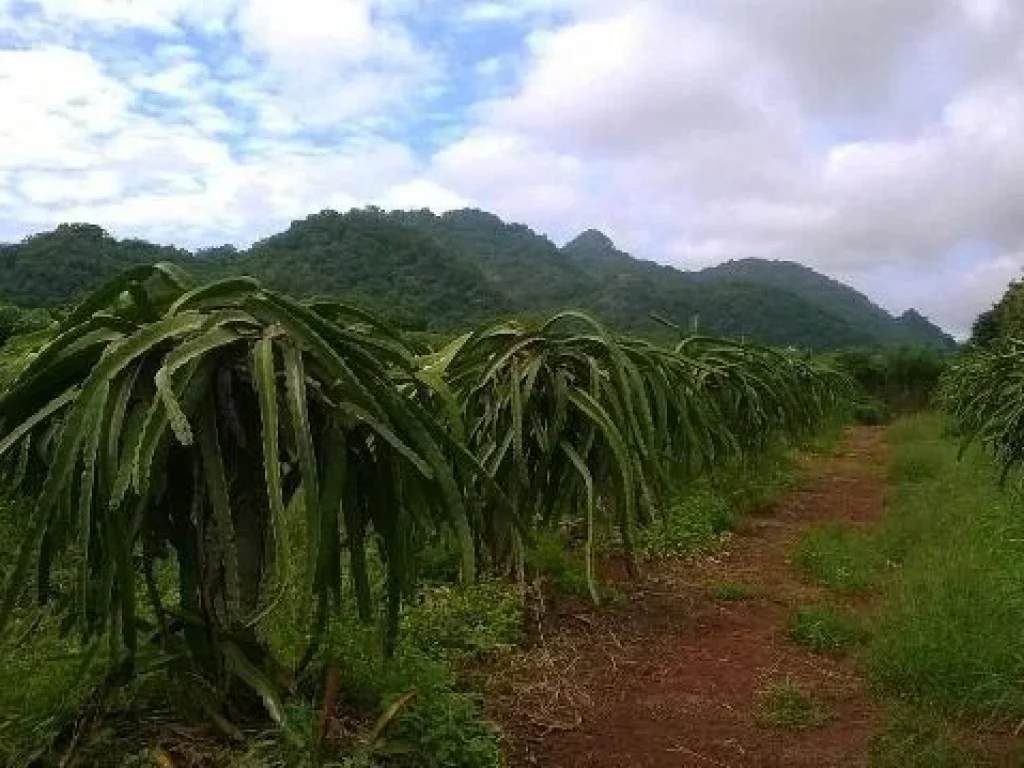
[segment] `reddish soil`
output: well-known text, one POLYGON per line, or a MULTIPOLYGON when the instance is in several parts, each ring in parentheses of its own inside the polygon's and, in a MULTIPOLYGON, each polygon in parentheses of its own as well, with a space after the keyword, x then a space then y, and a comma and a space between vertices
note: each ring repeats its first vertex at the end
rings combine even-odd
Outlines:
POLYGON ((804 650, 786 637, 786 623, 793 608, 826 597, 819 588, 802 582, 787 560, 800 533, 809 525, 831 520, 868 525, 883 514, 885 446, 880 428, 849 429, 835 454, 803 459, 803 480, 767 514, 749 518, 712 558, 647 562, 640 582, 621 585, 626 597, 618 604, 598 609, 582 603, 548 605, 538 622, 536 642, 490 670, 490 713, 506 734, 510 765, 552 768, 666 768, 722 766, 863 766, 869 738, 881 721, 880 710, 865 693, 864 682, 851 664, 804 650), (759 692, 780 683, 796 683, 825 708, 827 720, 819 727, 796 732, 758 722, 759 692), (731 602, 713 599, 712 586, 736 581, 755 588, 756 598, 731 602))

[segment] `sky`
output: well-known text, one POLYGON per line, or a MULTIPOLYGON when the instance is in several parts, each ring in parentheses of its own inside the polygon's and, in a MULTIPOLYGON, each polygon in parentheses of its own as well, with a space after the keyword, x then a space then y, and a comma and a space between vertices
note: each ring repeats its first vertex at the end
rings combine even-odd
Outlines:
POLYGON ((632 254, 689 270, 744 256, 795 260, 849 282, 892 311, 915 307, 960 336, 1024 265, 1024 2, 1012 0, 0 0, 0 241, 14 241, 69 220, 99 224, 114 234, 195 247, 231 242, 242 247, 316 211, 376 205, 387 208, 484 208, 563 242, 586 228, 599 228, 632 254))

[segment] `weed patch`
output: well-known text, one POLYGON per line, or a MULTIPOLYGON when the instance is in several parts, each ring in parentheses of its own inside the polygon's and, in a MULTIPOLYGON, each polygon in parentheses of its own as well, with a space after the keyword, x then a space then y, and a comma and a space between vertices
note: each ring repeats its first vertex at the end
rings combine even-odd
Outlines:
POLYGON ((793 555, 793 564, 805 577, 842 594, 860 594, 871 590, 875 584, 879 558, 869 535, 863 531, 843 523, 829 523, 824 525, 811 527, 804 531, 793 555))
POLYGON ((491 581, 462 587, 449 586, 428 588, 421 591, 418 602, 406 611, 403 628, 407 643, 425 652, 442 656, 478 655, 512 647, 521 641, 523 626, 523 604, 518 590, 505 581, 491 581))
POLYGON ((898 484, 911 483, 917 483, 937 478, 949 465, 949 445, 937 442, 915 442, 913 443, 904 443, 894 456, 890 472, 890 479, 898 484))
POLYGON ((869 643, 868 668, 873 681, 883 689, 927 703, 951 714, 965 713, 988 720, 1020 720, 1024 715, 1024 570, 1024 491, 1017 479, 1000 488, 990 459, 971 450, 958 462, 956 446, 943 437, 943 422, 933 417, 917 417, 894 425, 893 466, 919 466, 923 449, 935 467, 924 474, 918 471, 893 473, 899 482, 891 499, 889 514, 878 535, 878 546, 899 568, 898 575, 883 592, 874 621, 873 640, 869 643))
POLYGON ((755 718, 760 725, 796 731, 818 728, 825 724, 829 718, 830 712, 823 704, 815 699, 801 686, 788 680, 783 682, 772 684, 757 692, 755 706, 755 718))
POLYGON ((843 654, 862 641, 867 636, 857 617, 850 613, 832 605, 815 605, 798 609, 790 617, 787 629, 789 635, 795 642, 816 652, 837 655, 843 654))
POLYGON ((720 534, 734 528, 734 512, 727 497, 706 488, 699 488, 673 498, 661 519, 639 532, 637 539, 637 549, 640 554, 649 557, 666 557, 687 555, 707 548, 715 542, 720 534))
POLYGON ((976 763, 956 737, 951 727, 939 716, 932 712, 901 705, 889 713, 884 729, 873 737, 869 747, 868 768, 972 768, 976 763))
POLYGON ((758 589, 750 585, 739 582, 722 582, 711 587, 709 593, 712 599, 724 602, 739 602, 758 598, 759 593, 758 589))
POLYGON ((875 582, 879 559, 868 535, 864 531, 844 523, 832 522, 813 526, 804 530, 793 556, 793 564, 806 578, 841 594, 854 595, 870 591, 875 582))
MULTIPOLYGON (((565 536, 560 531, 539 531, 534 535, 532 546, 526 551, 526 567, 531 578, 539 578, 546 588, 557 595, 591 599, 582 552, 571 549, 565 536)), ((610 588, 598 581, 597 587, 600 597, 613 594, 610 588)))

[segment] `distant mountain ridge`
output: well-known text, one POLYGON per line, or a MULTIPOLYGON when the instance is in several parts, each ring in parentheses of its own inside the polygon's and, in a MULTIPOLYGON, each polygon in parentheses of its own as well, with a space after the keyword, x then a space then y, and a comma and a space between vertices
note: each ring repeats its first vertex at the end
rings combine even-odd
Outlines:
POLYGON ((240 250, 227 246, 196 252, 134 240, 117 240, 92 224, 68 224, 0 248, 0 299, 25 306, 49 306, 70 302, 128 266, 160 260, 177 262, 206 278, 247 273, 299 296, 337 296, 361 302, 412 328, 453 329, 494 317, 576 307, 594 312, 619 329, 667 334, 661 317, 688 329, 816 349, 866 345, 954 347, 954 340, 913 309, 896 318, 847 285, 793 262, 742 259, 692 273, 632 257, 599 230, 589 229, 561 247, 524 225, 507 223, 492 214, 470 208, 438 215, 426 210, 388 212, 368 207, 347 212, 323 211, 292 223, 286 230, 240 250))
POLYGON ((779 261, 748 258, 726 262, 696 273, 699 279, 714 282, 735 280, 784 289, 811 303, 826 309, 839 319, 866 331, 884 345, 915 345, 925 341, 926 345, 940 348, 955 347, 955 340, 914 309, 907 310, 900 317, 895 317, 863 294, 839 281, 792 261, 779 261))

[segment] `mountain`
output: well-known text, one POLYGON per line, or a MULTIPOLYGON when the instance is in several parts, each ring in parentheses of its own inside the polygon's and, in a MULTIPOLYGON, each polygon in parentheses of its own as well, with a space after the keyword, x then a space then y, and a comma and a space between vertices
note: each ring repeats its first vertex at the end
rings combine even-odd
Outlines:
POLYGON ((635 258, 617 249, 612 241, 600 231, 590 229, 563 246, 562 251, 597 281, 593 308, 622 327, 651 330, 657 322, 651 315, 670 320, 680 326, 717 334, 755 338, 772 343, 814 348, 871 345, 875 341, 854 325, 832 315, 827 309, 780 287, 768 285, 757 286, 748 281, 725 278, 707 286, 693 273, 635 258))
POLYGON ((515 306, 506 295, 487 280, 480 265, 473 260, 454 255, 437 240, 412 228, 399 226, 378 212, 355 210, 345 214, 327 210, 292 223, 286 231, 258 242, 223 265, 226 272, 255 275, 277 289, 301 296, 319 295, 363 299, 377 310, 410 326, 459 327, 487 316, 510 313, 515 306))
POLYGON ((897 319, 857 290, 795 262, 754 259, 743 259, 730 261, 701 271, 696 276, 702 281, 716 283, 728 280, 784 289, 829 312, 844 322, 868 334, 875 343, 887 346, 923 344, 940 348, 955 348, 955 341, 915 310, 909 310, 897 319))
POLYGON ((907 309, 897 319, 911 343, 926 341, 925 346, 930 346, 940 349, 955 349, 957 345, 956 341, 915 309, 907 309))
POLYGON ((62 224, 53 231, 32 236, 17 245, 0 245, 0 299, 24 307, 53 306, 69 302, 131 267, 162 261, 189 263, 191 257, 187 251, 134 239, 120 240, 111 237, 100 227, 87 224, 62 224))
POLYGON ((341 213, 326 210, 292 223, 288 229, 240 251, 228 245, 195 252, 133 240, 117 240, 93 225, 69 224, 0 248, 0 299, 24 306, 52 306, 66 303, 127 267, 166 259, 183 265, 205 278, 249 273, 275 287, 300 296, 333 296, 359 302, 410 328, 455 329, 492 317, 537 313, 572 307, 590 310, 618 328, 651 334, 671 334, 664 320, 683 328, 811 348, 882 345, 951 346, 953 341, 914 309, 896 318, 848 286, 796 263, 745 259, 692 273, 632 257, 597 229, 587 230, 562 247, 521 224, 510 224, 487 212, 469 209, 437 215, 427 210, 390 212, 369 208, 341 213))
MULTIPOLYGON (((897 318, 854 289, 796 262, 755 259, 735 260, 696 272, 685 272, 636 259, 617 249, 611 239, 599 231, 590 228, 576 237, 561 249, 599 279, 611 305, 605 308, 615 315, 614 305, 624 306, 625 300, 615 301, 610 295, 631 291, 643 292, 630 303, 636 311, 642 306, 656 304, 650 311, 678 318, 688 310, 699 327, 731 335, 747 335, 772 341, 814 347, 821 343, 815 337, 828 338, 828 346, 925 346, 941 349, 955 349, 956 341, 913 308, 897 318)), ((634 317, 628 324, 634 327, 640 320, 634 317)))
POLYGON ((492 286, 503 293, 517 310, 530 312, 578 305, 583 297, 597 288, 597 282, 586 270, 562 254, 552 241, 521 224, 508 224, 492 214, 472 209, 466 209, 436 215, 427 210, 411 212, 395 211, 387 218, 400 226, 417 230, 434 238, 456 258, 475 263, 492 286))

